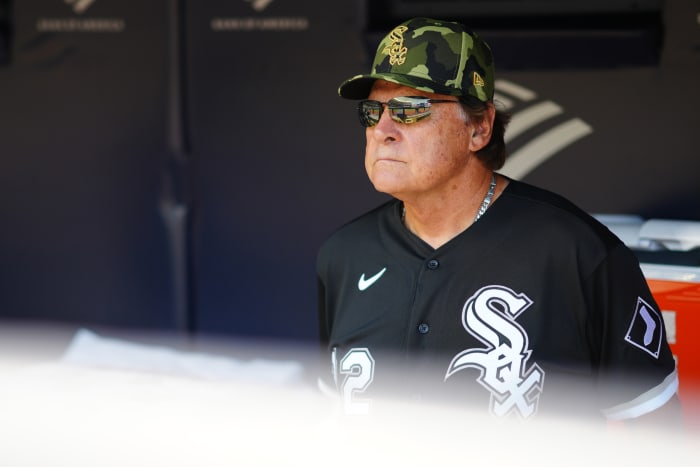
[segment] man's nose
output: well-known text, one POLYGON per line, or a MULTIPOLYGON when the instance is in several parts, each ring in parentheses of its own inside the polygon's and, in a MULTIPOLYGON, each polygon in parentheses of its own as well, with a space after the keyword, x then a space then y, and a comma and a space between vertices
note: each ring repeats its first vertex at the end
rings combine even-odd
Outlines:
POLYGON ((391 112, 388 107, 388 103, 381 103, 382 107, 380 113, 379 120, 374 127, 375 131, 379 131, 381 133, 396 133, 396 128, 397 122, 391 118, 391 112))

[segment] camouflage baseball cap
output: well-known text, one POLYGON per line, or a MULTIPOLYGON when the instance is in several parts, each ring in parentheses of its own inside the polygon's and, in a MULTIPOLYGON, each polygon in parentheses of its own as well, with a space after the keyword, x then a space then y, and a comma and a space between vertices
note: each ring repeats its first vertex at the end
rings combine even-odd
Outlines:
POLYGON ((494 62, 490 48, 478 35, 468 30, 462 24, 426 18, 414 18, 403 23, 393 29, 379 44, 370 73, 356 76, 347 80, 340 85, 338 92, 341 97, 352 99, 366 99, 375 80, 380 79, 422 90, 439 94, 458 96, 471 96, 483 102, 492 101, 494 90, 494 62))

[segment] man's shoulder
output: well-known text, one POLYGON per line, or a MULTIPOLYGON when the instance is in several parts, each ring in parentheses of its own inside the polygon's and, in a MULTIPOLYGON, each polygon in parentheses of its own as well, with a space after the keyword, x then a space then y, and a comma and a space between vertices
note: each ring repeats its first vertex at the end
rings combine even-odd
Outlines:
POLYGON ((349 235, 353 235, 357 232, 360 232, 370 228, 376 229, 378 222, 382 221, 392 214, 397 207, 398 200, 392 199, 356 217, 342 225, 338 228, 329 236, 328 240, 338 237, 344 237, 349 235))
POLYGON ((592 215, 564 196, 549 190, 519 181, 511 180, 506 192, 512 203, 513 209, 519 210, 528 221, 534 225, 540 224, 545 225, 550 229, 565 229, 576 238, 585 237, 595 238, 609 246, 616 246, 620 241, 610 230, 592 215))
POLYGON ((528 203, 533 207, 539 206, 548 210, 558 210, 566 214, 587 219, 588 214, 566 197, 544 188, 516 180, 511 179, 505 193, 511 198, 519 200, 528 203))
POLYGON ((321 246, 320 252, 341 248, 345 250, 350 246, 355 245, 360 247, 367 242, 367 239, 375 238, 380 225, 390 221, 390 217, 393 216, 398 208, 399 200, 392 199, 366 212, 344 224, 338 228, 328 236, 321 246))

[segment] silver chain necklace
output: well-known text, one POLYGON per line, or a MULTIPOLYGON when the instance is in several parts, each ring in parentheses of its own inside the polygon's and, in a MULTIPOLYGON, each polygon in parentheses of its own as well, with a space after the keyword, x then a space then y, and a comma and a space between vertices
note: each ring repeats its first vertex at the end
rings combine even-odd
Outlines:
POLYGON ((474 222, 478 221, 483 214, 485 213, 488 208, 495 193, 496 181, 495 173, 492 173, 491 182, 487 193, 484 199, 474 220, 474 222))
MULTIPOLYGON (((485 197, 482 202, 480 207, 475 217, 474 222, 477 222, 486 211, 490 204, 495 193, 495 189, 497 184, 495 173, 492 173, 491 182, 489 188, 485 197)), ((405 225, 405 217, 406 213, 405 206, 402 206, 401 222, 405 225)))

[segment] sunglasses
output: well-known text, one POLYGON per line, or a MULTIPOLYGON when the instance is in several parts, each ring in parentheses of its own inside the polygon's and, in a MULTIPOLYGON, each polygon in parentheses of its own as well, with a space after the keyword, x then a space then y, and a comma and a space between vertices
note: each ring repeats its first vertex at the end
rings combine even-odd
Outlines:
POLYGON ((409 124, 417 122, 426 118, 431 114, 431 104, 440 103, 460 103, 456 100, 431 99, 421 96, 405 96, 392 98, 387 102, 382 102, 375 100, 366 100, 360 101, 357 108, 360 122, 362 126, 366 128, 377 125, 382 115, 384 106, 388 107, 391 119, 399 123, 409 124))

